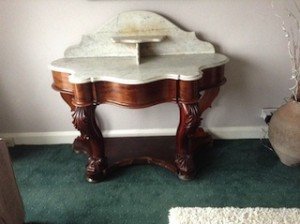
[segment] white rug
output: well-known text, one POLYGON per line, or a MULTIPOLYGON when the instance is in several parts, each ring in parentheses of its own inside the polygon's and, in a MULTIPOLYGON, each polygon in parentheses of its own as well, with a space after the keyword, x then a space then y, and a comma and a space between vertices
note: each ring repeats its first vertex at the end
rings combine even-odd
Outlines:
POLYGON ((178 207, 169 209, 169 224, 300 224, 300 208, 262 208, 258 207, 252 208, 237 208, 231 207, 217 208, 213 208, 209 207, 203 208, 198 207, 192 208, 185 208, 178 207))

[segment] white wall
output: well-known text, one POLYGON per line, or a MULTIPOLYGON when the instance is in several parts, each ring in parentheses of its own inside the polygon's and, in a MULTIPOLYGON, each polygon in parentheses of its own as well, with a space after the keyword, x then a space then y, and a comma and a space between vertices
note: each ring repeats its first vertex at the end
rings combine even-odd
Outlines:
MULTIPOLYGON (((116 1, 58 0, 1 0, 0 5, 0 133, 67 131, 73 130, 69 109, 60 98, 59 94, 51 89, 52 76, 47 66, 52 60, 62 57, 65 48, 80 41, 81 35, 95 31, 106 21, 120 12, 127 10, 150 10, 164 15, 185 29, 198 32, 201 38, 213 43, 221 53, 226 54, 231 60, 226 69, 226 76, 228 81, 221 91, 211 110, 205 116, 205 125, 209 127, 257 127, 263 125, 263 121, 259 117, 260 108, 277 106, 281 104, 284 97, 289 96, 289 64, 286 43, 281 30, 279 19, 275 17, 268 0, 203 0, 189 1, 165 0, 134 1, 130 0, 116 1)), ((168 104, 156 106, 147 109, 131 110, 109 105, 103 105, 99 106, 98 112, 102 128, 106 130, 163 128, 172 129, 176 127, 178 119, 178 110, 175 104, 168 104)))

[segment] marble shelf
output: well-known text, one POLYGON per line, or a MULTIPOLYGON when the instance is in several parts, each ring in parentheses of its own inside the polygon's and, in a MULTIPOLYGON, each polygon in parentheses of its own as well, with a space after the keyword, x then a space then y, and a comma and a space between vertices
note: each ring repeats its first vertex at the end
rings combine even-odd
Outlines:
POLYGON ((167 36, 162 35, 158 36, 149 35, 145 36, 120 36, 112 37, 112 41, 115 43, 130 44, 135 44, 136 53, 135 51, 136 64, 139 65, 141 60, 141 56, 142 56, 140 52, 140 45, 143 43, 154 43, 163 41, 166 37, 167 36))
POLYGON ((157 36, 149 35, 147 36, 118 36, 112 37, 112 41, 115 43, 130 43, 135 44, 139 43, 156 42, 160 42, 167 37, 163 35, 157 36))

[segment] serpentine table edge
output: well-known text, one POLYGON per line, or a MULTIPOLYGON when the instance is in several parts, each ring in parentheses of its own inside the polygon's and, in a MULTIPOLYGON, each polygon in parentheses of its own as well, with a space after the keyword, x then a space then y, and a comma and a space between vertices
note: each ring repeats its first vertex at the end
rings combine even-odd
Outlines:
MULTIPOLYGON (((201 77, 195 80, 188 81, 172 79, 164 79, 142 84, 125 84, 108 81, 99 81, 83 83, 71 83, 69 80, 70 73, 55 71, 52 70, 53 80, 52 88, 59 92, 64 101, 71 107, 74 127, 80 131, 80 135, 74 140, 73 147, 76 152, 84 152, 88 154, 88 163, 86 169, 86 177, 89 182, 96 182, 101 181, 114 170, 119 167, 134 164, 155 164, 165 168, 177 174, 180 179, 188 180, 194 177, 199 166, 196 155, 200 148, 212 143, 212 139, 209 134, 205 132, 201 126, 201 116, 204 111, 210 107, 213 101, 218 95, 220 88, 226 81, 224 74, 224 64, 219 66, 203 69, 201 77), (170 141, 165 141, 165 146, 162 147, 162 141, 159 142, 160 150, 153 150, 153 147, 146 147, 142 150, 143 143, 137 143, 138 149, 121 150, 112 143, 106 144, 95 118, 95 110, 98 105, 105 103, 111 103, 130 108, 144 108, 166 102, 175 102, 179 108, 180 118, 175 139, 175 148, 170 150, 170 141)), ((119 142, 119 146, 127 143, 119 142)), ((139 141, 136 137, 134 141, 139 141)))

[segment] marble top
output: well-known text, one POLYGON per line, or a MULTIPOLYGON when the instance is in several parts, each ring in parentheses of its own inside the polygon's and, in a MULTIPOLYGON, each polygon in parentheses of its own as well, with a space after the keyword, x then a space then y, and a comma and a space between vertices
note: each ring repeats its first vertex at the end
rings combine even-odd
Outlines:
POLYGON ((99 81, 109 81, 126 84, 141 84, 163 79, 190 80, 195 80, 202 77, 202 70, 206 68, 215 67, 223 64, 228 61, 227 57, 220 54, 196 54, 194 55, 177 55, 151 56, 142 58, 142 63, 137 66, 134 61, 135 57, 111 57, 71 58, 65 58, 54 61, 50 67, 50 70, 70 73, 69 80, 72 83, 83 83, 99 81))
POLYGON ((196 36, 194 32, 189 32, 182 30, 163 17, 152 12, 142 11, 131 11, 121 13, 103 26, 100 30, 93 34, 83 36, 81 42, 77 45, 72 46, 66 49, 64 58, 56 60, 48 67, 53 71, 70 73, 69 80, 72 83, 83 83, 99 81, 109 81, 127 84, 141 84, 163 79, 190 80, 195 80, 201 78, 203 69, 222 65, 228 62, 228 58, 223 55, 215 53, 215 49, 211 43, 199 40, 196 36), (139 57, 137 65, 135 56, 139 57), (137 48, 136 43, 141 45, 137 48))

